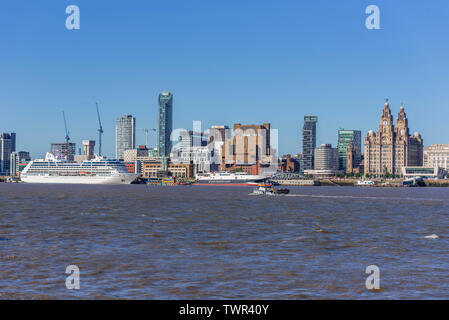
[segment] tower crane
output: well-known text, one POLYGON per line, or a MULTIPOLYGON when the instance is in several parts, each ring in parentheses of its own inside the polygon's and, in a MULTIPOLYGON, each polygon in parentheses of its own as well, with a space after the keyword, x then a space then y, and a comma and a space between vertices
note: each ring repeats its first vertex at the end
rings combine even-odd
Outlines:
POLYGON ((69 132, 67 128, 66 120, 64 111, 62 111, 64 123, 66 135, 65 137, 66 143, 69 143, 70 139, 69 134, 69 132))
POLYGON ((101 122, 100 118, 99 107, 98 109, 98 104, 96 101, 96 109, 98 118, 99 126, 98 130, 97 130, 99 134, 99 156, 101 156, 102 152, 102 135, 104 131, 103 131, 101 122))
POLYGON ((158 130, 151 128, 152 129, 144 128, 138 128, 138 130, 143 130, 145 132, 146 142, 146 147, 149 147, 149 132, 150 130, 155 132, 158 130))

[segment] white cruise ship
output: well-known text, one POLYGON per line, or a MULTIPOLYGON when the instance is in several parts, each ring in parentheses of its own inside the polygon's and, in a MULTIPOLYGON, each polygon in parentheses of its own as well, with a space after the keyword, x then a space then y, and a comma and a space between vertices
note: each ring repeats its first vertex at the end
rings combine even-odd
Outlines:
POLYGON ((23 170, 20 177, 23 182, 30 183, 53 183, 76 184, 129 184, 137 178, 137 174, 129 173, 126 167, 121 162, 114 160, 110 160, 96 156, 93 160, 86 160, 81 163, 71 162, 56 160, 52 153, 47 153, 45 159, 39 159, 31 161, 23 170))
POLYGON ((251 175, 246 172, 234 172, 221 171, 217 172, 213 172, 201 174, 196 174, 196 184, 219 185, 249 185, 253 186, 267 179, 267 177, 262 175, 251 175))

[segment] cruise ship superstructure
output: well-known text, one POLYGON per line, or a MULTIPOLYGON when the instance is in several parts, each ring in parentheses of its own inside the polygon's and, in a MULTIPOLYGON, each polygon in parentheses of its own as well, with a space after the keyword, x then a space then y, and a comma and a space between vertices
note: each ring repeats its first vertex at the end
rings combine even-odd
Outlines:
POLYGON ((129 173, 125 165, 119 161, 113 160, 109 160, 105 158, 97 156, 91 160, 85 160, 81 163, 63 161, 55 159, 52 153, 47 153, 45 159, 39 159, 31 161, 24 169, 20 176, 22 181, 28 183, 54 183, 77 184, 129 184, 137 178, 138 174, 129 173))

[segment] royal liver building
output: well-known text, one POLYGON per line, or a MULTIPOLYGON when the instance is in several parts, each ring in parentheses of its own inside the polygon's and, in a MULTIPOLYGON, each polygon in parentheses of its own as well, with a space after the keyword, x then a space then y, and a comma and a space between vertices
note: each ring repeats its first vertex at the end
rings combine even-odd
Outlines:
POLYGON ((387 98, 383 109, 378 132, 376 133, 372 130, 366 135, 364 145, 364 151, 365 161, 364 166, 365 174, 386 174, 386 173, 399 175, 403 166, 423 166, 423 141, 420 134, 416 132, 411 137, 409 133, 408 120, 403 106, 401 106, 396 122, 396 128, 393 124, 393 119, 387 98))

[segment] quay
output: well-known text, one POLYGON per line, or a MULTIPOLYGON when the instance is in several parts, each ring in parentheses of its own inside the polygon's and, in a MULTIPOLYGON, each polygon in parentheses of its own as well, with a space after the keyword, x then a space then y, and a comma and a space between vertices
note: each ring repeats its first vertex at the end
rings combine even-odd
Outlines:
POLYGON ((18 177, 6 176, 0 176, 0 183, 21 183, 20 179, 18 177))

